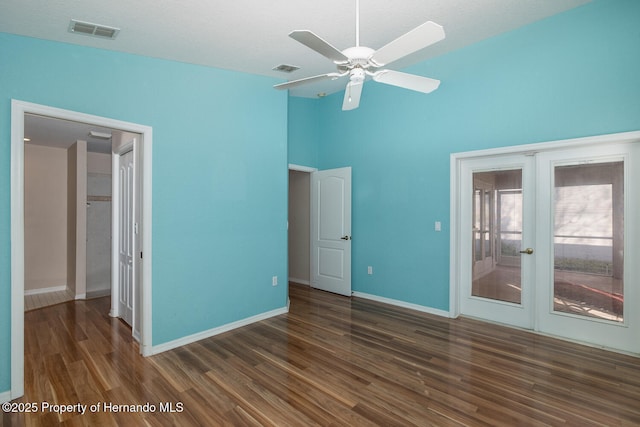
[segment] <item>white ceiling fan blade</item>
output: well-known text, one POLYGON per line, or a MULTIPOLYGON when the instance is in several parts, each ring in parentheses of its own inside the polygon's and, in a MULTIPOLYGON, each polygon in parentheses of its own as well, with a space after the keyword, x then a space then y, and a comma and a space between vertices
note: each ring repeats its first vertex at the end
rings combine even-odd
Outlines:
POLYGON ((307 30, 297 30, 292 32, 288 35, 295 40, 326 57, 338 64, 348 63, 348 58, 339 50, 312 32, 307 30))
POLYGON ((373 79, 374 81, 424 93, 430 93, 439 87, 440 81, 435 79, 391 70, 382 70, 373 74, 373 79))
POLYGON ((347 85, 345 92, 342 109, 344 111, 350 110, 358 108, 363 87, 364 81, 350 81, 347 85))
POLYGON ((327 74, 319 75, 300 79, 286 82, 272 86, 276 89, 283 90, 293 88, 299 86, 329 79, 336 79, 346 74, 334 73, 329 73, 327 74))
POLYGON ((431 21, 427 22, 417 27, 405 34, 392 41, 375 52, 370 59, 376 66, 380 67, 395 61, 406 56, 433 44, 445 38, 445 35, 443 27, 431 21))

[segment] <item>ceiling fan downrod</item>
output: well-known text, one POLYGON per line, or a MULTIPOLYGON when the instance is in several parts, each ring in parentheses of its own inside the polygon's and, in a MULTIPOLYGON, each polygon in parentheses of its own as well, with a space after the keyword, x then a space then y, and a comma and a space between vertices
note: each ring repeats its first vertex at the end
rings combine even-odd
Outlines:
POLYGON ((356 41, 355 46, 358 47, 360 46, 360 37, 359 18, 360 14, 359 11, 359 0, 355 0, 356 4, 356 31, 356 41))

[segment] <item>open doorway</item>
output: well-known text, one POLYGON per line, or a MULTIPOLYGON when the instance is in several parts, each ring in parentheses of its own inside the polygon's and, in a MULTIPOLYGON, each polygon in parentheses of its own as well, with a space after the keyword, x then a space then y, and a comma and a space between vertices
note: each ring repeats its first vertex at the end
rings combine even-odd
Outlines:
POLYGON ((303 168, 298 166, 289 166, 289 173, 288 240, 288 258, 289 272, 288 270, 289 281, 300 284, 310 286, 310 181, 312 169, 303 168))
POLYGON ((318 289, 348 296, 352 295, 351 280, 351 167, 346 167, 319 171, 315 169, 289 165, 289 281, 311 286, 318 289))
POLYGON ((25 204, 24 208, 25 282, 25 311, 71 300, 105 296, 111 294, 111 231, 112 137, 118 130, 33 114, 24 114, 25 145, 24 150, 24 190, 25 204))
MULTIPOLYGON (((120 146, 129 144, 140 166, 138 170, 139 178, 136 182, 134 193, 138 206, 138 223, 133 226, 139 241, 134 247, 136 256, 135 276, 138 280, 137 293, 138 300, 139 334, 140 350, 143 355, 151 354, 151 193, 151 127, 39 105, 13 100, 12 106, 11 139, 12 143, 11 172, 12 183, 11 188, 11 317, 12 321, 11 338, 11 400, 24 395, 24 299, 26 279, 25 270, 25 136, 25 119, 29 116, 39 116, 74 123, 83 123, 101 130, 111 129, 123 137, 129 134, 135 134, 138 138, 119 140, 119 146, 113 138, 114 147, 109 147, 112 166, 116 161, 124 149, 120 146), (141 258, 144 247, 144 259, 141 258)), ((82 179, 75 179, 80 186, 84 185, 84 196, 74 198, 76 212, 84 213, 85 217, 79 221, 73 220, 75 231, 85 226, 84 234, 76 235, 74 241, 76 246, 74 252, 78 252, 78 242, 86 244, 86 190, 87 182, 86 165, 82 179)), ((76 261, 73 267, 76 278, 84 278, 84 284, 75 281, 74 297, 87 297, 86 278, 86 248, 81 248, 85 253, 85 262, 76 261)), ((120 203, 117 174, 113 180, 112 212, 116 211, 120 203)), ((86 141, 82 141, 75 150, 86 153, 86 141)), ((117 244, 120 233, 114 228, 113 245, 117 244)), ((75 164, 82 164, 75 153, 75 164)), ((117 277, 112 268, 112 277, 117 277)))

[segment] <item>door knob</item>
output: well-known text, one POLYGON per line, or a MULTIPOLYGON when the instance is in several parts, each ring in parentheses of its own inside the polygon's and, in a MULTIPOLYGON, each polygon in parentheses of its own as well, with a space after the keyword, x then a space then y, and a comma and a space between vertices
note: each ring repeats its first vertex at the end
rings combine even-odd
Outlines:
POLYGON ((351 236, 346 235, 346 236, 341 237, 342 240, 351 240, 351 236))
POLYGON ((520 253, 525 254, 529 254, 529 255, 534 253, 534 250, 531 248, 527 248, 527 249, 520 251, 520 253))

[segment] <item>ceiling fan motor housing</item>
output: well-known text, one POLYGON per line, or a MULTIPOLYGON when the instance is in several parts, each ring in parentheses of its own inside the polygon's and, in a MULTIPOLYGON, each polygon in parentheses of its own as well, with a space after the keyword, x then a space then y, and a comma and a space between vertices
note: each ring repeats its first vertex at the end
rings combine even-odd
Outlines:
POLYGON ((376 51, 368 47, 360 46, 352 47, 343 50, 342 52, 348 59, 348 64, 337 64, 344 66, 347 70, 355 67, 369 68, 367 67, 373 66, 369 59, 376 51))
POLYGON ((359 83, 364 81, 366 76, 365 72, 362 68, 358 67, 351 69, 350 76, 350 81, 354 83, 359 83))

